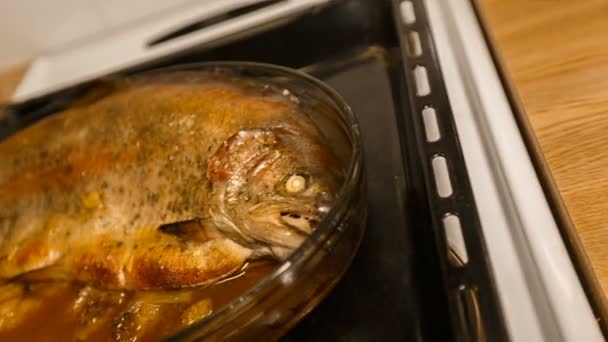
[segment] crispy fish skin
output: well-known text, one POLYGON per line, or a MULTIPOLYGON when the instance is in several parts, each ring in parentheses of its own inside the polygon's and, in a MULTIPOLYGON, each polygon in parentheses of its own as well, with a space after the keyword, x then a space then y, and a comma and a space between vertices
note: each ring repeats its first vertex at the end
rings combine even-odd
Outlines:
POLYGON ((201 74, 186 74, 167 77, 145 77, 117 82, 109 93, 51 116, 0 143, 0 278, 6 279, 37 270, 49 278, 74 279, 106 288, 129 288, 136 289, 182 287, 213 282, 238 269, 248 257, 264 255, 284 256, 277 251, 292 250, 302 238, 302 234, 280 220, 279 213, 271 210, 262 221, 280 223, 265 227, 266 233, 255 232, 262 224, 252 224, 247 210, 265 200, 277 204, 285 202, 292 212, 300 206, 309 209, 335 189, 340 172, 327 165, 332 163, 331 153, 324 150, 322 137, 312 121, 302 114, 297 104, 273 92, 259 91, 260 84, 201 74), (314 175, 315 188, 297 196, 275 195, 271 182, 280 182, 297 168, 314 175), (200 234, 194 239, 158 229, 163 225, 190 220, 199 223, 200 234), (259 181, 266 186, 267 195, 255 199, 234 189, 245 189, 245 183, 259 181), (272 136, 274 143, 262 143, 252 131, 272 136), (243 170, 243 166, 255 159, 257 171, 243 170), (207 167, 213 161, 213 173, 207 167), (240 216, 232 217, 232 212, 239 212, 240 216), (256 136, 252 139, 240 139, 246 136, 256 136), (268 240, 265 235, 278 237, 268 240))

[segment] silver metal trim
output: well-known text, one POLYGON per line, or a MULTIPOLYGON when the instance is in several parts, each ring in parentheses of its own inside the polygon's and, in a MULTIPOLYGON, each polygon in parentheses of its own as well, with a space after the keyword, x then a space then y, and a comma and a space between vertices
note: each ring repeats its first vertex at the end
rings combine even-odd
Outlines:
POLYGON ((468 170, 497 287, 510 338, 514 341, 603 341, 602 335, 560 235, 510 107, 473 9, 469 0, 425 0, 434 39, 468 170))

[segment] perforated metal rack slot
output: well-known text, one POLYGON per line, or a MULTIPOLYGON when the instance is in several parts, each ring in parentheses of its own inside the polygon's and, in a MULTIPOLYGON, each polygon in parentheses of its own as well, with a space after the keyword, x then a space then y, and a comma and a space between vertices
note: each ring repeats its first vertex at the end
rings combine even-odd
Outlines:
POLYGON ((441 260, 446 289, 453 319, 452 325, 458 340, 478 340, 507 341, 508 337, 488 258, 476 207, 452 112, 447 95, 425 9, 421 1, 393 1, 394 12, 403 17, 395 20, 402 49, 401 53, 403 61, 406 79, 410 86, 410 112, 404 119, 405 124, 413 125, 418 144, 417 149, 424 175, 437 250, 441 260), (449 241, 444 222, 445 217, 456 217, 458 221, 458 243, 467 249, 458 250, 453 246, 454 238, 449 241), (429 108, 433 109, 433 120, 429 120, 429 108), (403 14, 404 8, 414 13, 403 14), (466 262, 462 261, 463 250, 466 256, 466 262), (441 133, 439 133, 437 122, 441 123, 441 133), (416 32, 413 44, 411 32, 416 32), (467 295, 462 295, 465 288, 467 295))

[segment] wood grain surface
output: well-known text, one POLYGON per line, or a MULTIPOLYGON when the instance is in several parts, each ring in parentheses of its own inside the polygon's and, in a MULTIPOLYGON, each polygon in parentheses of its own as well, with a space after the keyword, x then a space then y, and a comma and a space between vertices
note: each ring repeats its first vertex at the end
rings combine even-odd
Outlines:
POLYGON ((529 119, 569 213, 605 295, 608 294, 608 1, 604 0, 478 0, 503 62, 528 115, 529 119))
POLYGON ((5 115, 5 106, 9 101, 13 92, 27 70, 28 63, 24 62, 14 66, 0 70, 0 119, 5 115))
MULTIPOLYGON (((569 212, 604 291, 608 295, 608 0, 478 0, 509 74, 521 99, 569 212)), ((0 104, 8 100, 18 81, 26 69, 26 63, 0 72, 0 104)))
POLYGON ((9 101, 11 96, 19 82, 23 76, 27 69, 28 63, 21 63, 11 67, 0 70, 0 105, 9 101))

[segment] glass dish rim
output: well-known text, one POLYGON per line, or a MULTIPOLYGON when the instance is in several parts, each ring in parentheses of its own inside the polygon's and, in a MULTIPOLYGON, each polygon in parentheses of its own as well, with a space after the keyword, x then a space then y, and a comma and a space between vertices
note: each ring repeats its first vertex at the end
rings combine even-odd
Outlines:
POLYGON ((179 71, 205 71, 206 69, 223 68, 236 73, 249 69, 268 73, 268 76, 285 76, 302 81, 321 91, 331 100, 346 123, 352 148, 350 158, 343 183, 337 193, 335 205, 328 212, 311 235, 286 259, 272 272, 242 294, 217 310, 207 317, 177 331, 165 338, 172 340, 179 340, 203 328, 212 321, 217 321, 230 316, 230 312, 252 301, 262 292, 278 282, 282 276, 308 260, 307 256, 315 254, 319 249, 324 248, 323 244, 338 231, 338 222, 344 215, 361 179, 363 166, 361 136, 358 122, 351 108, 342 97, 333 89, 322 81, 310 75, 298 70, 274 64, 246 61, 207 61, 203 62, 188 63, 156 68, 139 72, 128 73, 126 77, 133 77, 179 71))

